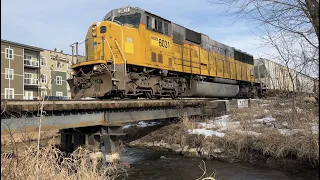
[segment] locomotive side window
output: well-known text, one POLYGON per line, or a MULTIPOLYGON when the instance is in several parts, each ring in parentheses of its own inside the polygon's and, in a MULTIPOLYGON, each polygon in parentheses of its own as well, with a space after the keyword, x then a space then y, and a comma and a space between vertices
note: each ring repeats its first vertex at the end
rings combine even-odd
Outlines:
POLYGON ((152 52, 151 53, 151 58, 152 62, 156 62, 156 53, 152 52))
POLYGON ((159 63, 163 63, 162 54, 158 54, 158 61, 159 63))
POLYGON ((162 25, 162 21, 155 19, 155 25, 154 30, 160 33, 163 33, 162 25))
POLYGON ((106 26, 101 26, 100 29, 100 33, 106 33, 106 26))
POLYGON ((146 15, 146 28, 153 31, 169 36, 170 24, 166 21, 158 17, 154 17, 151 15, 146 15))
POLYGON ((146 19, 147 21, 147 27, 148 29, 152 29, 152 18, 149 16, 148 15, 146 19))
POLYGON ((168 23, 165 23, 164 21, 164 33, 165 35, 169 35, 169 30, 168 23))

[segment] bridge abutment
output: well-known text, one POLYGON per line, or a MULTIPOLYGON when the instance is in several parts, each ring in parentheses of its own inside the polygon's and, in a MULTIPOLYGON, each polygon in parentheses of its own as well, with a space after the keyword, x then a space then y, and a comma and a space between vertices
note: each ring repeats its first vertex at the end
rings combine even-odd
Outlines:
POLYGON ((86 146, 89 150, 94 151, 98 151, 102 152, 104 158, 107 163, 115 163, 119 162, 119 152, 118 137, 124 135, 122 130, 122 126, 104 126, 98 125, 100 126, 81 127, 77 128, 64 129, 60 130, 61 136, 61 150, 67 153, 71 153, 81 146, 86 146))

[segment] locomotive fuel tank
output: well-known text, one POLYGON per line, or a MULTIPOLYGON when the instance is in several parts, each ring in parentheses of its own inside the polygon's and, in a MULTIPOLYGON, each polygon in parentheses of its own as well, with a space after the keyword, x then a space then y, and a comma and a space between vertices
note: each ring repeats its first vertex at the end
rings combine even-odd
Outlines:
POLYGON ((239 92, 239 87, 238 85, 230 84, 214 83, 210 82, 196 81, 192 80, 191 83, 191 87, 186 93, 187 96, 198 97, 218 98, 231 98, 236 96, 239 92))

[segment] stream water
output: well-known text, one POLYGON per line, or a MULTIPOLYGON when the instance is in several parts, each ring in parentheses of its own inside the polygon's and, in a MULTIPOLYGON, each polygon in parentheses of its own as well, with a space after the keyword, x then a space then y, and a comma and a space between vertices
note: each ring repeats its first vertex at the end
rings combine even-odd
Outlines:
MULTIPOLYGON (((165 152, 160 152, 152 150, 136 148, 125 148, 122 152, 120 158, 120 163, 126 163, 131 166, 127 170, 127 176, 123 175, 118 179, 129 179, 148 180, 152 179, 161 180, 196 180, 204 173, 198 166, 203 162, 198 158, 188 158, 177 155, 170 154, 165 152)), ((299 180, 308 180, 319 179, 317 170, 312 170, 301 173, 291 173, 264 168, 242 163, 235 163, 231 164, 215 160, 205 160, 206 169, 209 175, 213 172, 215 172, 215 179, 220 180, 290 180, 296 179, 299 180)))

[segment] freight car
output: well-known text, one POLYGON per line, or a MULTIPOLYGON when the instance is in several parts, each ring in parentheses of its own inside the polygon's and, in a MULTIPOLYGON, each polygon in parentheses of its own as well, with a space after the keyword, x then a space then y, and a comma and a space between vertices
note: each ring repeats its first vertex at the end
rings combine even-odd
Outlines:
MULTIPOLYGON (((239 98, 257 97, 265 94, 265 90, 261 84, 255 82, 253 56, 234 48, 210 39, 207 35, 193 31, 142 9, 130 6, 112 10, 99 22, 95 22, 90 26, 85 39, 85 46, 86 60, 81 62, 77 60, 71 67, 73 71, 72 78, 67 80, 70 87, 73 99, 92 97, 103 99, 115 97, 128 98, 146 97, 152 99, 167 97, 175 98, 180 97, 239 98)), ((78 56, 78 42, 71 45, 73 52, 78 56)))
POLYGON ((316 79, 313 78, 295 70, 290 68, 289 69, 285 66, 264 58, 260 58, 258 59, 254 59, 254 69, 256 82, 263 83, 266 87, 268 94, 287 93, 293 93, 291 92, 310 94, 316 93, 316 79))

